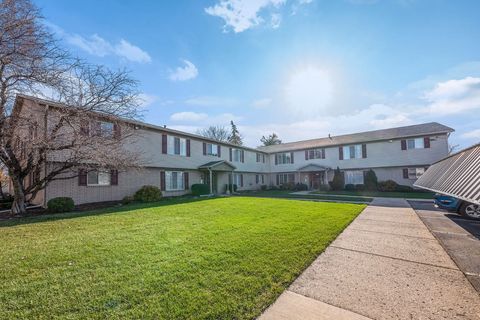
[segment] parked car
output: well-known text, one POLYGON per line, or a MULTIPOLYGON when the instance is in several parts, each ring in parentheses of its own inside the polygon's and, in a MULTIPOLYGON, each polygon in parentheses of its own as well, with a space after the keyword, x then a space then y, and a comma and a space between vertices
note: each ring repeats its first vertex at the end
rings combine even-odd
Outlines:
POLYGON ((480 219, 480 205, 471 203, 457 198, 441 194, 436 194, 434 197, 434 201, 435 207, 437 207, 448 211, 457 213, 463 216, 474 219, 480 219))

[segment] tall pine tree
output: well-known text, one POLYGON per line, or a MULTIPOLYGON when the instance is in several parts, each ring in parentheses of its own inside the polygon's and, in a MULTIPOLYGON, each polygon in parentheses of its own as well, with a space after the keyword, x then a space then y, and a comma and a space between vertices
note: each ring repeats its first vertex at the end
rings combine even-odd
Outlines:
POLYGON ((233 121, 230 122, 231 126, 231 133, 228 139, 228 142, 235 145, 242 146, 243 144, 242 138, 236 126, 233 121))

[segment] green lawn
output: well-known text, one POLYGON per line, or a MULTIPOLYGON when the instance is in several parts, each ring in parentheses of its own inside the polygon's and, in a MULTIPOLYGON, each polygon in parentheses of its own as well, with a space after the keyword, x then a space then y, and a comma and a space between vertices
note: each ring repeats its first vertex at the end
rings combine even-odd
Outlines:
POLYGON ((0 239, 2 246, 0 253, 0 319, 48 319, 57 318, 80 319, 109 319, 143 318, 166 319, 250 319, 257 316, 294 280, 359 213, 366 206, 351 204, 323 203, 278 199, 235 197, 180 203, 173 201, 147 205, 134 204, 124 207, 90 213, 74 213, 4 222, 0 222, 0 239))
POLYGON ((403 198, 407 198, 428 199, 433 199, 434 193, 428 192, 421 192, 417 191, 409 192, 390 192, 368 191, 315 191, 311 193, 317 194, 328 195, 360 196, 373 197, 380 197, 403 198))
POLYGON ((268 190, 264 191, 243 191, 238 194, 242 196, 257 197, 278 198, 299 199, 320 200, 337 201, 366 202, 370 202, 374 199, 372 197, 358 196, 354 197, 338 195, 329 195, 331 194, 321 195, 314 194, 308 195, 303 195, 291 194, 295 191, 283 190, 268 190))

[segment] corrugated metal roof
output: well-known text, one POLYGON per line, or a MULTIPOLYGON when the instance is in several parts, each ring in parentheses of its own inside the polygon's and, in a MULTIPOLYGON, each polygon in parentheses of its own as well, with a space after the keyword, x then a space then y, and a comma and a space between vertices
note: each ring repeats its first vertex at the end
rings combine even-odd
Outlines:
POLYGON ((448 195, 474 203, 480 204, 480 143, 469 148, 463 150, 435 163, 415 182, 414 186, 448 195))
POLYGON ((259 150, 270 153, 273 152, 280 152, 332 146, 339 145, 358 143, 396 139, 401 138, 444 133, 449 133, 454 131, 454 129, 436 122, 431 122, 422 124, 386 129, 349 134, 322 138, 295 142, 286 143, 258 148, 259 150))

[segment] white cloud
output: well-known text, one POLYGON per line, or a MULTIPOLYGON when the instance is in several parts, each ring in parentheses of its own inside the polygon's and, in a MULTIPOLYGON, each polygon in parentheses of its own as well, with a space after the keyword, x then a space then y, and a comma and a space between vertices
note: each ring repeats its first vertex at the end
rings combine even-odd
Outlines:
MULTIPOLYGON (((220 0, 220 2, 211 7, 206 8, 205 12, 210 15, 220 17, 225 21, 224 29, 225 33, 230 27, 235 33, 239 33, 256 26, 264 22, 264 18, 260 14, 260 12, 268 8, 278 8, 286 3, 286 0, 220 0)), ((279 23, 279 17, 274 19, 279 23)), ((271 15, 272 21, 273 23, 273 18, 271 15)))
POLYGON ((261 98, 263 99, 258 99, 253 101, 252 104, 253 107, 258 108, 265 108, 270 106, 272 101, 272 99, 268 98, 261 98))
POLYGON ((480 78, 472 77, 467 77, 456 81, 456 79, 438 83, 433 89, 425 93, 424 98, 429 103, 428 110, 433 114, 445 115, 463 113, 471 110, 480 108, 480 78))
POLYGON ((170 116, 170 119, 173 121, 191 122, 195 122, 199 121, 204 120, 209 117, 206 113, 202 113, 190 112, 186 111, 188 112, 181 112, 175 113, 170 116))
POLYGON ((54 32, 65 39, 66 42, 83 50, 92 55, 103 57, 110 55, 115 55, 117 56, 133 62, 143 63, 147 63, 151 62, 151 57, 147 52, 125 40, 121 38, 118 43, 113 43, 106 40, 97 34, 86 37, 76 34, 71 34, 65 31, 61 28, 51 23, 47 22, 46 25, 54 32))
POLYGON ((211 96, 198 96, 200 97, 195 97, 185 100, 185 104, 194 106, 213 107, 227 107, 234 106, 238 104, 238 101, 234 99, 211 96))
POLYGON ((275 29, 279 28, 281 23, 282 18, 283 17, 279 14, 276 13, 271 15, 271 19, 270 23, 272 28, 275 29))
POLYGON ((461 135, 462 138, 473 139, 480 139, 480 129, 476 129, 471 131, 466 132, 461 135))
POLYGON ((196 78, 198 74, 198 70, 195 65, 191 62, 187 60, 183 60, 184 66, 185 67, 178 67, 173 71, 170 72, 169 79, 172 81, 184 81, 196 78))
POLYGON ((141 101, 141 107, 145 109, 152 105, 154 103, 158 100, 158 98, 157 96, 144 93, 140 93, 139 97, 141 101))

